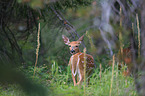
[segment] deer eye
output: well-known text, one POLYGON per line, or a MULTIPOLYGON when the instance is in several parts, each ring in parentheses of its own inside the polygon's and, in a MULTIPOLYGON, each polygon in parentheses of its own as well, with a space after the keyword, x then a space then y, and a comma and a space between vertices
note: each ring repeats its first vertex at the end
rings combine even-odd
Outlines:
POLYGON ((76 47, 78 47, 77 45, 76 47))

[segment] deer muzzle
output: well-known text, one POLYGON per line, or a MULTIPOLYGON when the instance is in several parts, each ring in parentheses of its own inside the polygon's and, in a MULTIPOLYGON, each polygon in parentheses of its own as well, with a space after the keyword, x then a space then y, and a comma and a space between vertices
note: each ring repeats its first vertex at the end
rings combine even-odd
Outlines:
POLYGON ((70 53, 73 54, 75 53, 75 50, 71 50, 70 53))

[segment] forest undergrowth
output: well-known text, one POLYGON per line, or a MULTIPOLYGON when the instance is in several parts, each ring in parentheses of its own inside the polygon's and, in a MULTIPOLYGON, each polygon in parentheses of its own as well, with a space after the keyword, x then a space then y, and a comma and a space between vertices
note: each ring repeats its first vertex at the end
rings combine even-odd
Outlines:
MULTIPOLYGON (((28 67, 27 70, 23 70, 23 68, 20 68, 27 77, 35 82, 44 86, 47 90, 48 96, 109 96, 109 94, 112 96, 137 96, 137 95, 134 84, 134 80, 132 76, 123 76, 121 70, 118 70, 117 65, 117 63, 115 63, 113 75, 112 73, 112 68, 111 66, 103 70, 99 70, 101 69, 98 67, 95 69, 90 79, 90 83, 87 87, 87 84, 85 88, 85 94, 84 91, 84 87, 82 83, 82 86, 73 86, 73 80, 72 82, 71 72, 69 66, 64 70, 54 61, 54 62, 52 65, 51 69, 48 69, 48 66, 45 65, 37 67, 35 72, 36 72, 34 77, 33 78, 34 67, 28 67), (112 79, 112 75, 113 76, 113 80, 110 79, 112 79), (112 83, 112 87, 111 89, 111 85, 112 83), (111 94, 110 92, 111 90, 111 94)), ((1 91, 0 94, 2 96, 28 96, 21 88, 19 85, 15 84, 11 85, 10 83, 6 88, 1 87, 0 90, 1 91)))

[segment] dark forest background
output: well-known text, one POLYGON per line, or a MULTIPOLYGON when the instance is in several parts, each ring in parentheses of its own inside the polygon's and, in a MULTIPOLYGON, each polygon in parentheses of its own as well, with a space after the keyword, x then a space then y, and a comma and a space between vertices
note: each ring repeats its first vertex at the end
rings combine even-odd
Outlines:
MULTIPOLYGON (((62 35, 65 35, 70 38, 71 41, 76 40, 81 36, 85 34, 84 40, 80 47, 82 52, 85 47, 87 48, 87 52, 93 56, 97 67, 97 71, 94 76, 99 76, 100 66, 101 63, 103 73, 106 69, 110 68, 110 62, 112 62, 112 57, 115 53, 116 59, 117 64, 124 64, 127 62, 124 60, 130 60, 128 65, 126 64, 126 69, 129 69, 130 77, 135 87, 136 93, 140 96, 144 96, 145 85, 144 81, 145 77, 144 72, 145 66, 145 59, 144 61, 145 53, 145 0, 0 0, 0 86, 0 90, 3 94, 4 89, 7 92, 12 91, 7 89, 11 88, 11 84, 15 84, 21 87, 22 91, 26 92, 27 95, 42 96, 46 95, 50 92, 52 96, 55 92, 54 93, 49 90, 55 90, 55 87, 51 85, 52 81, 56 83, 59 79, 63 81, 62 78, 55 77, 57 73, 62 74, 68 74, 69 70, 67 66, 68 66, 68 62, 71 55, 69 52, 69 48, 64 43, 62 39, 62 35), (39 36, 40 44, 39 48, 38 48, 38 31, 41 31, 39 36), (36 64, 37 53, 36 52, 37 49, 39 49, 38 56, 36 64), (48 82, 48 84, 43 84, 46 86, 41 85, 42 82, 48 82), (125 50, 129 50, 129 58, 125 50), (38 27, 40 22, 40 28, 38 27)), ((67 78, 67 82, 71 83, 71 77, 67 78)), ((16 90, 20 88, 16 86, 16 90)))

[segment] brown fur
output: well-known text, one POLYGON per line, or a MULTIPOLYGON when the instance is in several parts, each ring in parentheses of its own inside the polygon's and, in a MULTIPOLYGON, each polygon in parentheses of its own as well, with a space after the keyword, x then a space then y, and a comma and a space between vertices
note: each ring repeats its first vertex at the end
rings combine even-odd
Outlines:
MULTIPOLYGON (((72 53, 71 59, 70 57, 69 64, 71 69, 72 77, 74 84, 74 86, 79 85, 83 82, 84 76, 84 53, 80 52, 79 47, 80 44, 83 39, 83 36, 78 39, 78 41, 72 41, 71 43, 67 37, 63 35, 62 37, 64 41, 64 43, 70 46, 70 48, 69 46, 70 50, 74 50, 76 52, 72 53), (78 75, 79 79, 79 81, 78 79, 76 84, 76 75, 78 75)), ((88 77, 90 76, 92 72, 94 67, 95 67, 94 64, 94 60, 92 56, 88 54, 86 54, 86 63, 87 61, 86 65, 86 69, 87 77, 88 77)), ((89 80, 88 78, 88 82, 89 84, 89 80)))

